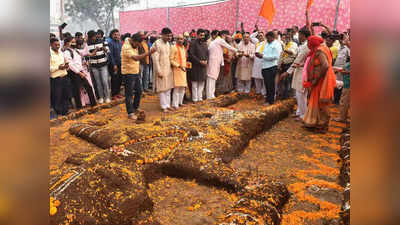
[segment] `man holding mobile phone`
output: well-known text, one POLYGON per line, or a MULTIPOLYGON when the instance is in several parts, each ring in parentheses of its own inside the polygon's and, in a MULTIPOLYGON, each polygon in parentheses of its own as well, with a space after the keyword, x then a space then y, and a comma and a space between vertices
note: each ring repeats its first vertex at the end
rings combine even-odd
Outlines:
POLYGON ((68 63, 65 63, 63 52, 60 51, 60 43, 58 39, 52 38, 50 41, 50 66, 51 100, 51 104, 54 108, 55 112, 60 115, 67 115, 68 111, 68 86, 67 69, 69 68, 68 63))

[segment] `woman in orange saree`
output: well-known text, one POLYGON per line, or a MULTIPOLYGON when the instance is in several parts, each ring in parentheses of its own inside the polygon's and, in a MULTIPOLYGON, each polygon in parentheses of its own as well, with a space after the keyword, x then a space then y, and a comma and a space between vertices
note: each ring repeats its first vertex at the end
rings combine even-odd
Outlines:
POLYGON ((316 131, 325 132, 327 131, 330 118, 329 111, 329 105, 331 104, 334 93, 334 88, 336 84, 336 78, 332 66, 332 60, 333 58, 329 48, 323 44, 323 39, 317 36, 310 36, 308 39, 308 46, 310 50, 310 60, 307 66, 307 82, 304 83, 304 87, 309 88, 310 96, 306 113, 303 121, 305 129, 306 128, 314 129, 316 131))

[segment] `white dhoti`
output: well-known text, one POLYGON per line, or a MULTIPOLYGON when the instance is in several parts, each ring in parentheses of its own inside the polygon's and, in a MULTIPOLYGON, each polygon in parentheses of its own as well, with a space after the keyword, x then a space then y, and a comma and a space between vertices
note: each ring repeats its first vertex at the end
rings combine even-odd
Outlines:
POLYGON ((302 119, 303 119, 307 109, 307 92, 305 91, 300 91, 296 90, 296 98, 298 106, 297 108, 296 115, 297 115, 302 119))
POLYGON ((216 80, 215 80, 212 78, 208 76, 207 78, 206 91, 206 95, 207 99, 214 99, 215 97, 215 92, 216 80))
POLYGON ((203 94, 204 86, 205 82, 203 81, 192 81, 192 101, 195 102, 202 101, 203 99, 203 94))
POLYGON ((185 92, 185 87, 175 87, 173 91, 173 95, 172 106, 176 108, 178 108, 180 104, 181 105, 183 104, 183 100, 185 92))
POLYGON ((261 94, 265 96, 266 95, 266 91, 265 84, 263 79, 260 79, 254 78, 255 81, 256 91, 257 94, 261 94))
POLYGON ((240 93, 249 93, 251 89, 251 80, 237 80, 237 91, 240 93))
POLYGON ((160 102, 161 107, 163 110, 171 107, 171 89, 168 90, 163 92, 159 92, 160 102))

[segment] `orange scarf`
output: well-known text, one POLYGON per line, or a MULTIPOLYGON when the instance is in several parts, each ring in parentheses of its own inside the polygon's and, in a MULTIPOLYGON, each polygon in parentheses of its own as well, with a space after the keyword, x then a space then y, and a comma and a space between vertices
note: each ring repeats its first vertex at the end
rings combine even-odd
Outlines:
POLYGON ((180 66, 185 66, 183 64, 183 60, 180 48, 184 46, 177 44, 176 45, 178 55, 179 61, 180 66))

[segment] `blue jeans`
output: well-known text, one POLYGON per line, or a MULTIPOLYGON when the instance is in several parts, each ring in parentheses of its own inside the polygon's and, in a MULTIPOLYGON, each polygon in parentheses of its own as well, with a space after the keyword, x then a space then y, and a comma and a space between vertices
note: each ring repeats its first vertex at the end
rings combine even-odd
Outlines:
POLYGON ((98 92, 99 98, 108 99, 110 98, 110 86, 108 80, 108 70, 107 65, 99 68, 92 67, 93 74, 95 79, 96 85, 98 92))
POLYGON ((139 107, 142 91, 140 79, 140 75, 138 74, 125 74, 127 75, 122 75, 125 82, 125 100, 126 108, 128 115, 133 113, 137 111, 139 107), (134 99, 132 102, 132 98, 134 92, 134 99))
POLYGON ((149 69, 150 69, 149 65, 143 64, 141 66, 141 74, 142 80, 143 90, 147 90, 149 88, 150 78, 150 73, 149 69))

